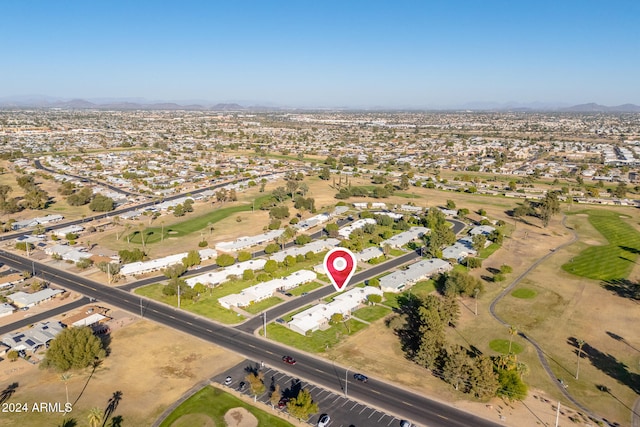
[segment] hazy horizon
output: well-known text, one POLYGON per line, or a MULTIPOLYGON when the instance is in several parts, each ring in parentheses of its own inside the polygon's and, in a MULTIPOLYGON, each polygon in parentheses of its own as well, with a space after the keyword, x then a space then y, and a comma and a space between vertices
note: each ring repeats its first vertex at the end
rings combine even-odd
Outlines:
POLYGON ((635 80, 640 61, 640 4, 630 1, 615 2, 615 8, 602 2, 584 0, 515 2, 489 1, 436 2, 405 1, 393 3, 369 1, 307 3, 290 1, 258 2, 128 2, 90 3, 75 1, 60 3, 6 3, 0 45, 11 62, 0 71, 0 98, 39 96, 72 99, 124 98, 177 103, 188 101, 311 108, 460 108, 471 104, 566 106, 593 102, 604 105, 640 104, 640 87, 635 80))

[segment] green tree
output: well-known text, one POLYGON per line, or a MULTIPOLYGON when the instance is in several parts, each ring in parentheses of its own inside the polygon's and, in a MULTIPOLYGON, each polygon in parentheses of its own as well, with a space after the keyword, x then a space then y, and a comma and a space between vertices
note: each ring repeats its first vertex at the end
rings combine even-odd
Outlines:
POLYGON ((369 279, 368 284, 370 286, 378 288, 380 287, 380 283, 379 279, 375 278, 371 278, 373 279, 369 279))
POLYGON ((264 272, 270 274, 274 273, 277 270, 278 266, 277 262, 274 260, 267 260, 263 268, 264 272))
POLYGON ((97 359, 105 358, 106 353, 101 340, 93 334, 91 328, 84 326, 64 329, 51 342, 46 354, 43 366, 48 367, 52 367, 60 371, 66 371, 70 369, 82 369, 92 364, 97 359))
POLYGON ((101 194, 96 194, 95 196, 89 205, 90 209, 95 212, 105 212, 112 211, 115 206, 114 200, 101 194))
POLYGON ((249 252, 245 251, 241 251, 237 254, 237 258, 239 262, 243 262, 252 259, 252 254, 249 252))
POLYGON ((245 378, 249 385, 249 388, 252 394, 256 396, 260 395, 264 393, 266 389, 263 379, 265 374, 261 371, 255 372, 250 372, 245 378))
POLYGON ((483 234, 477 234, 473 236, 472 241, 472 248, 476 251, 478 252, 482 249, 484 249, 487 239, 485 235, 483 234))
POLYGON ((190 250, 187 254, 187 256, 182 259, 182 264, 187 268, 197 265, 201 264, 201 257, 198 251, 196 250, 190 250))
POLYGON ((254 279, 255 275, 254 271, 250 269, 248 269, 243 271, 243 280, 250 280, 254 279))
POLYGON ((449 199, 446 202, 446 208, 452 210, 456 208, 456 205, 454 201, 449 199))
POLYGON ((468 355, 465 349, 459 346, 453 346, 446 351, 442 368, 442 378, 448 383, 453 385, 456 390, 459 390, 460 385, 462 385, 462 391, 467 391, 469 376, 471 372, 471 366, 473 363, 471 359, 468 355))
POLYGON ((232 256, 228 254, 223 253, 216 258, 216 264, 221 267, 225 267, 233 265, 235 262, 235 258, 232 256))
POLYGON ((18 351, 14 350, 10 350, 7 354, 7 357, 10 362, 14 362, 19 358, 19 354, 18 351))
POLYGON ((498 380, 500 385, 497 394, 510 400, 523 400, 527 394, 527 386, 521 379, 516 370, 502 369, 498 371, 498 380))
POLYGON ((310 415, 318 412, 318 405, 313 400, 311 396, 310 392, 305 389, 301 389, 297 396, 291 399, 287 404, 287 410, 292 416, 301 420, 305 420, 309 418, 310 415))
POLYGON ((331 176, 330 169, 327 167, 323 168, 322 169, 319 176, 320 178, 321 179, 326 181, 330 180, 331 176))

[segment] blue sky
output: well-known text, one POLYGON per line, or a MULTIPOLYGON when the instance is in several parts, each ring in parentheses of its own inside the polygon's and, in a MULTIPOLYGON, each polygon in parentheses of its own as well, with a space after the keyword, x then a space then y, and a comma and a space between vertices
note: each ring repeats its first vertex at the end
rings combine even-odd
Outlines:
POLYGON ((573 104, 593 102, 609 105, 640 102, 640 2, 633 0, 527 0, 329 1, 298 0, 294 1, 52 1, 2 2, 0 26, 0 98, 18 95, 45 95, 66 98, 144 98, 150 100, 197 100, 290 106, 343 107, 454 107, 476 102, 573 104))

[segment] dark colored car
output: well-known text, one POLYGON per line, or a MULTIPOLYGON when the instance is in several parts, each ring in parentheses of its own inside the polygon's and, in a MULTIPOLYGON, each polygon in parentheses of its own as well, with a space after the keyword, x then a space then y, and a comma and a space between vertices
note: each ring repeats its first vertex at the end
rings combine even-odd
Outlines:
POLYGON ((283 397, 283 399, 282 397, 278 403, 278 408, 281 409, 285 408, 287 404, 290 399, 289 398, 283 397))
POLYGON ((362 374, 358 373, 357 373, 353 376, 355 380, 360 381, 365 383, 368 382, 368 377, 362 374))
POLYGON ((284 362, 290 365, 294 365, 296 364, 296 360, 293 357, 289 356, 283 356, 282 358, 283 362, 284 362))

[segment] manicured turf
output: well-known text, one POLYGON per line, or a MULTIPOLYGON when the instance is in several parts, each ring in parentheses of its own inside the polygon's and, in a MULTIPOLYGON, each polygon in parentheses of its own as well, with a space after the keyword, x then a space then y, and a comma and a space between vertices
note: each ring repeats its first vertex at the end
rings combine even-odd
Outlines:
POLYGON ((370 306, 364 307, 354 312, 353 316, 359 319, 369 322, 373 322, 379 319, 384 317, 392 311, 389 308, 381 305, 376 305, 374 306, 370 306))
POLYGON ((289 292, 295 296, 299 296, 303 293, 307 292, 307 293, 312 291, 318 288, 323 286, 323 285, 315 281, 313 281, 299 286, 288 291, 289 292))
MULTIPOLYGON (((252 204, 240 205, 217 209, 205 215, 190 218, 190 214, 186 214, 182 222, 163 227, 153 227, 145 228, 144 232, 145 244, 150 244, 162 241, 162 231, 165 237, 181 237, 207 228, 219 221, 240 212, 252 211, 252 204)), ((135 230, 129 236, 129 240, 133 243, 141 244, 141 237, 140 230, 135 230)), ((264 197, 254 200, 256 208, 264 197)))
POLYGON ((210 386, 207 386, 193 395, 175 409, 160 425, 160 427, 170 427, 180 425, 179 423, 173 424, 184 415, 193 414, 197 414, 198 419, 206 420, 207 417, 212 420, 216 426, 222 426, 226 425, 224 415, 231 409, 239 407, 245 408, 257 418, 259 426, 288 427, 293 427, 293 425, 286 421, 272 415, 246 403, 232 395, 223 391, 210 386))
POLYGON ((589 221, 594 227, 610 244, 599 246, 592 246, 586 249, 562 266, 563 270, 579 276, 597 280, 609 281, 627 278, 636 262, 640 249, 640 233, 620 219, 619 213, 609 211, 590 210, 581 212, 589 214, 589 221))
POLYGON ((243 307, 242 309, 252 314, 257 314, 269 308, 278 304, 283 301, 280 297, 273 296, 253 304, 247 307, 243 307))
MULTIPOLYGON (((331 347, 340 342, 343 336, 354 334, 367 326, 365 323, 359 322, 353 319, 349 319, 346 326, 343 321, 324 330, 319 330, 312 333, 308 336, 304 336, 289 329, 288 327, 272 323, 267 325, 267 337, 271 339, 304 351, 319 353, 325 351, 327 347, 331 347)), ((263 330, 260 330, 261 335, 263 330)))
MULTIPOLYGON (((490 348, 498 353, 507 354, 509 353, 509 340, 499 339, 495 339, 497 340, 492 340, 489 344, 490 348)), ((523 351, 523 347, 515 342, 511 342, 511 352, 515 354, 519 354, 523 351)))
POLYGON ((514 297, 524 299, 529 299, 534 298, 537 294, 537 292, 531 289, 527 288, 518 288, 510 294, 514 297))

